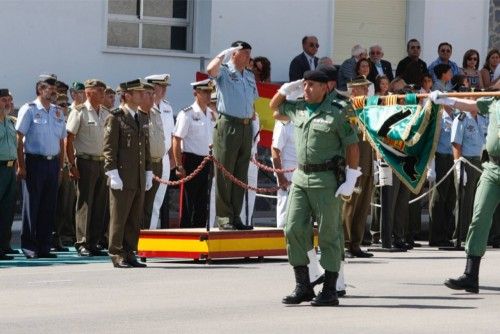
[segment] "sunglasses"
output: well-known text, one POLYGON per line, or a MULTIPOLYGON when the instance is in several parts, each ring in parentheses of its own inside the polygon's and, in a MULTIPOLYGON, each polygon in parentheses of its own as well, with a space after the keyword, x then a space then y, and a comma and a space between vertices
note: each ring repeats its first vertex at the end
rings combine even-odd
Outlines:
POLYGON ((440 52, 445 53, 451 53, 451 49, 441 49, 440 52))
POLYGON ((317 44, 313 43, 309 43, 309 47, 312 47, 319 48, 320 45, 316 43, 317 44))

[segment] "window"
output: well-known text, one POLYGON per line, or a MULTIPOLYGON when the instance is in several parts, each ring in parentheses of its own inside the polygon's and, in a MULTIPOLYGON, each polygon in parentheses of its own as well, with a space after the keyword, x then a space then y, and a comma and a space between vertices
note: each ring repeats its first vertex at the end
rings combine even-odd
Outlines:
POLYGON ((192 51, 192 26, 193 0, 108 0, 107 17, 107 46, 111 48, 124 48, 145 49, 165 51, 173 50, 178 51, 192 51))

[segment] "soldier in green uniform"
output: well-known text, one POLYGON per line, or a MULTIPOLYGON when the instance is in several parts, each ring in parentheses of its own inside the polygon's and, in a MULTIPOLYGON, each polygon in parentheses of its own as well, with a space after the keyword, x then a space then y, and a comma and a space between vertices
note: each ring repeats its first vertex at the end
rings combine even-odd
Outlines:
POLYGON ((475 293, 479 293, 479 268, 481 259, 485 252, 489 233, 494 213, 496 208, 500 202, 500 101, 492 98, 481 98, 476 101, 464 99, 448 98, 440 97, 441 92, 437 91, 431 93, 430 97, 433 102, 439 104, 448 105, 463 111, 468 111, 473 114, 478 113, 485 114, 489 113, 490 119, 486 141, 486 149, 489 155, 489 161, 482 164, 483 172, 479 180, 474 200, 474 206, 472 218, 468 231, 465 248, 467 256, 465 271, 463 275, 456 279, 451 278, 446 280, 444 284, 451 289, 460 290, 475 293))
POLYGON ((10 249, 11 230, 14 216, 14 211, 16 195, 16 175, 15 171, 17 156, 17 144, 15 125, 16 121, 14 117, 8 115, 10 101, 8 89, 0 89, 0 260, 11 260, 14 258, 6 254, 10 249))
POLYGON ((144 83, 138 79, 120 84, 124 103, 106 119, 105 128, 103 154, 105 158, 104 168, 109 179, 110 195, 109 251, 114 267, 118 268, 145 267, 146 265, 138 262, 134 252, 137 251, 137 247, 141 220, 143 211, 144 195, 152 186, 152 174, 150 154, 148 117, 139 111, 137 107, 141 104, 144 94, 144 83))
POLYGON ((311 304, 315 306, 338 306, 336 287, 342 252, 342 230, 340 222, 341 201, 338 195, 351 196, 357 179, 362 174, 358 169, 359 153, 357 144, 358 138, 353 128, 342 114, 338 103, 328 95, 328 78, 324 72, 316 70, 304 72, 304 81, 300 80, 290 83, 284 84, 270 102, 270 107, 274 112, 274 117, 279 120, 291 120, 295 127, 295 138, 298 166, 293 175, 287 210, 287 219, 285 230, 289 263, 294 267, 296 287, 292 293, 281 301, 286 304, 296 304, 314 299, 311 304), (312 249, 313 228, 309 221, 311 216, 315 217, 318 224, 319 236, 319 244, 322 253, 320 264, 325 270, 325 279, 321 293, 316 298, 309 280, 307 251, 312 249), (304 84, 304 99, 295 102, 285 101, 286 97, 304 84), (345 180, 342 184, 340 166, 335 162, 346 154, 347 165, 345 171, 345 180))
MULTIPOLYGON (((144 85, 145 86, 144 97, 141 104, 139 106, 140 111, 148 116, 150 153, 151 157, 151 164, 154 175, 161 176, 163 171, 162 164, 162 159, 165 154, 165 139, 160 109, 155 105, 154 100, 155 96, 153 83, 149 83, 144 85)), ((149 229, 151 219, 155 196, 160 184, 159 182, 155 182, 152 188, 145 193, 143 218, 141 224, 141 229, 149 229)))

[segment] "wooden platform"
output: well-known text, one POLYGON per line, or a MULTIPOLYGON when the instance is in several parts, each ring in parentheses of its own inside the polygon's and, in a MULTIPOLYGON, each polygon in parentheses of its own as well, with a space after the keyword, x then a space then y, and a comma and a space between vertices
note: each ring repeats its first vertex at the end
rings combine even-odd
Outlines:
POLYGON ((140 235, 138 247, 138 256, 143 259, 148 258, 177 258, 199 260, 205 260, 227 258, 262 257, 269 256, 282 256, 286 255, 286 251, 284 233, 282 229, 274 228, 256 228, 250 231, 220 231, 216 228, 208 232, 202 228, 194 228, 192 229, 174 229, 152 230, 142 230, 140 235))

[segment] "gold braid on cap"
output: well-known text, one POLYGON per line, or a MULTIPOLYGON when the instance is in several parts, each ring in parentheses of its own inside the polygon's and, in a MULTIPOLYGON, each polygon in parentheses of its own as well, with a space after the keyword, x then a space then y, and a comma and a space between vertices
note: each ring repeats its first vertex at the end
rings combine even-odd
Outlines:
POLYGON ((355 97, 352 97, 352 103, 354 107, 356 110, 364 108, 366 97, 364 96, 359 96, 355 97))
POLYGON ((387 95, 384 100, 384 105, 389 106, 398 104, 397 103, 397 95, 387 95))

